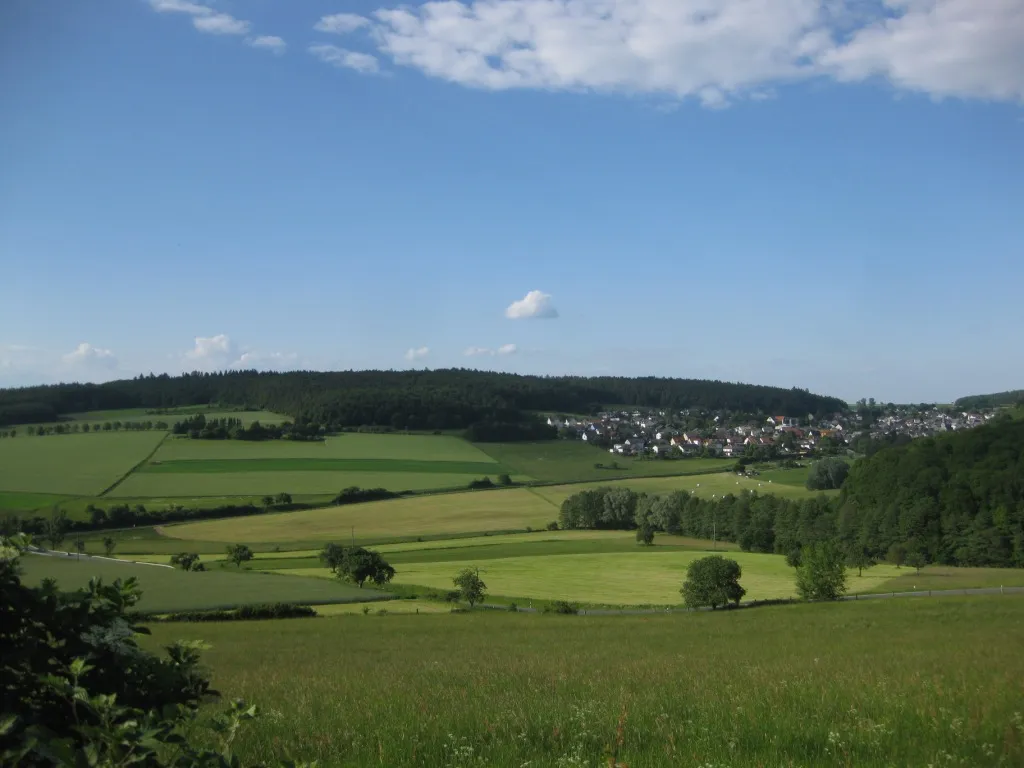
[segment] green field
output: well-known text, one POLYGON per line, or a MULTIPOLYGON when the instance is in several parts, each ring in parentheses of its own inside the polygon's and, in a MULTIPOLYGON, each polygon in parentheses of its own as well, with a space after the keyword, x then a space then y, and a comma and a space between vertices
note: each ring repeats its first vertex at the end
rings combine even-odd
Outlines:
POLYGON ((165 413, 147 413, 148 408, 139 408, 85 412, 70 414, 61 418, 77 422, 136 421, 162 421, 171 424, 192 415, 202 413, 207 419, 224 418, 233 418, 238 419, 247 426, 256 421, 266 424, 277 424, 290 421, 289 417, 268 411, 238 411, 225 408, 209 408, 202 405, 170 409, 165 413))
MULTIPOLYGON (((668 548, 636 549, 632 552, 513 557, 476 562, 470 555, 463 560, 396 564, 395 582, 450 590, 452 576, 463 568, 479 566, 492 594, 510 597, 530 597, 549 600, 561 599, 592 604, 627 605, 677 605, 682 603, 679 591, 686 576, 686 568, 692 560, 709 555, 707 551, 681 551, 668 548)), ((780 555, 732 552, 728 555, 743 567, 741 585, 747 590, 746 601, 796 597, 794 572, 780 555)), ((862 591, 876 587, 898 573, 893 566, 883 565, 865 571, 862 577, 852 574, 848 581, 852 591, 862 591)), ((298 573, 316 575, 304 569, 298 573)))
POLYGON ((39 583, 44 578, 55 578, 63 590, 85 587, 91 577, 100 577, 108 582, 118 578, 137 577, 143 594, 137 608, 142 611, 165 612, 229 608, 241 605, 280 602, 309 603, 336 603, 382 599, 383 593, 359 589, 334 580, 276 576, 272 574, 215 570, 193 573, 150 565, 140 565, 87 557, 64 558, 27 555, 21 559, 26 584, 39 583))
POLYGON ((618 456, 581 441, 555 441, 512 443, 481 443, 476 446, 501 464, 514 470, 516 474, 526 475, 542 482, 597 481, 616 478, 704 473, 718 471, 734 465, 735 461, 724 459, 703 459, 655 460, 618 456), (602 464, 605 468, 597 469, 594 464, 602 464), (613 463, 619 466, 611 469, 613 463))
POLYGON ((254 442, 234 440, 193 440, 186 438, 169 439, 153 458, 154 462, 185 460, 302 459, 366 459, 462 462, 498 466, 495 460, 460 438, 444 436, 400 435, 359 433, 347 433, 335 436, 330 436, 321 441, 303 441, 271 440, 254 442))
POLYGON ((529 489, 512 489, 427 496, 350 505, 330 508, 165 526, 162 530, 168 537, 209 541, 255 542, 332 541, 347 539, 355 528, 355 537, 364 540, 424 535, 516 530, 531 526, 539 529, 557 517, 557 509, 529 489))
POLYGON ((214 647, 203 655, 215 686, 227 699, 241 697, 264 708, 267 716, 246 727, 235 743, 243 762, 268 761, 285 753, 326 766, 605 766, 608 754, 631 768, 655 768, 668 765, 745 768, 765 766, 1014 766, 1024 764, 1024 728, 1019 681, 1024 678, 1024 598, 994 596, 787 606, 722 613, 609 617, 563 617, 481 612, 465 615, 348 615, 316 620, 156 626, 147 642, 153 649, 177 639, 202 639, 214 647))
POLYGON ((22 437, 0 440, 0 491, 96 496, 116 482, 150 454, 166 436, 164 432, 140 431, 136 432, 56 435, 41 437, 22 437))
POLYGON ((179 460, 150 463, 139 469, 139 474, 184 474, 314 471, 366 473, 429 473, 473 475, 477 477, 496 474, 501 468, 494 463, 474 462, 430 461, 404 459, 270 458, 255 458, 251 459, 227 459, 179 460))
POLYGON ((55 505, 63 505, 76 497, 52 494, 40 493, 0 491, 0 511, 29 512, 39 510, 47 512, 55 505))
POLYGON ((258 473, 249 472, 229 473, 137 473, 132 475, 109 496, 113 497, 128 496, 132 497, 221 496, 236 494, 275 494, 283 491, 293 494, 336 494, 346 487, 383 488, 394 492, 463 488, 481 476, 439 473, 291 471, 277 472, 269 471, 258 473))

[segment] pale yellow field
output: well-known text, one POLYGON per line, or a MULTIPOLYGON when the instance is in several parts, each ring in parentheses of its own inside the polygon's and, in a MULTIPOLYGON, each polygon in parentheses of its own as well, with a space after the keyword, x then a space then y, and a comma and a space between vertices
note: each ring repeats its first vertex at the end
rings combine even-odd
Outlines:
MULTIPOLYGON (((732 472, 689 476, 640 478, 603 482, 536 487, 533 491, 558 506, 570 496, 581 491, 602 487, 627 487, 639 492, 660 495, 666 495, 675 491, 688 491, 702 497, 721 496, 731 493, 737 494, 744 490, 796 499, 812 497, 817 494, 802 487, 753 478, 741 477, 732 472)), ((826 495, 838 493, 833 490, 826 495)))
MULTIPOLYGON (((707 552, 654 549, 628 553, 577 554, 402 564, 396 566, 395 583, 416 585, 443 590, 452 589, 452 577, 463 568, 479 566, 481 576, 488 586, 488 594, 615 605, 677 605, 681 603, 679 591, 685 578, 687 565, 694 559, 705 556, 707 552)), ((782 556, 750 553, 732 552, 727 555, 743 567, 741 583, 747 591, 744 600, 752 600, 796 597, 794 573, 782 556)), ((880 565, 865 571, 861 578, 853 570, 847 579, 850 592, 868 592, 901 572, 892 566, 880 565)), ((304 568, 278 572, 293 575, 331 577, 327 568, 304 568)))
MULTIPOLYGON (((267 551, 254 552, 254 559, 258 560, 265 559, 285 559, 315 557, 319 554, 321 550, 310 550, 306 549, 279 552, 267 551)), ((136 554, 112 555, 114 559, 130 562, 168 564, 171 555, 164 553, 162 554, 136 554)), ((214 562, 226 560, 228 556, 224 553, 200 555, 201 562, 214 562)))
POLYGON ((163 527, 160 533, 171 538, 238 543, 334 540, 352 535, 359 539, 518 529, 528 527, 543 528, 548 522, 557 518, 557 508, 525 488, 516 489, 416 497, 312 510, 208 521, 163 527))
POLYGON ((373 617, 383 610, 392 615, 427 614, 450 613, 452 605, 435 601, 399 599, 395 600, 376 602, 368 604, 338 604, 313 606, 319 616, 362 615, 364 607, 370 608, 368 616, 373 617))

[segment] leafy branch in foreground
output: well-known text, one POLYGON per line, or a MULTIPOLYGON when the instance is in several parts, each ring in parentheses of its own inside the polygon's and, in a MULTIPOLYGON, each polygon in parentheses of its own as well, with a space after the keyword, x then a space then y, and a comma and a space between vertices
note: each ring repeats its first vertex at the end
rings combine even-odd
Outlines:
POLYGON ((241 726, 258 715, 256 708, 237 701, 210 722, 219 746, 215 749, 194 747, 183 734, 203 725, 196 719, 201 704, 217 696, 199 665, 200 642, 177 642, 167 647, 165 658, 140 649, 136 637, 149 631, 136 623, 127 612, 137 603, 140 593, 135 578, 106 585, 94 578, 85 589, 61 594, 51 580, 36 589, 22 584, 18 561, 28 544, 27 536, 4 537, 0 551, 0 683, 4 694, 0 725, 0 764, 26 766, 168 767, 242 768, 231 747, 241 726))

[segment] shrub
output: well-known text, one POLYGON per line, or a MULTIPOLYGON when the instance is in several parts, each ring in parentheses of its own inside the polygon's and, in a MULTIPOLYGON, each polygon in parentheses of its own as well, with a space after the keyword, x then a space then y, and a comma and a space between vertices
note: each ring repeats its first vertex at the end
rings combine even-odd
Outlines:
POLYGON ((559 530, 559 525, 558 521, 552 521, 547 524, 546 529, 549 531, 555 531, 559 530))
POLYGON ((579 611, 578 605, 564 600, 557 600, 544 607, 544 613, 552 613, 566 615, 576 615, 579 611))

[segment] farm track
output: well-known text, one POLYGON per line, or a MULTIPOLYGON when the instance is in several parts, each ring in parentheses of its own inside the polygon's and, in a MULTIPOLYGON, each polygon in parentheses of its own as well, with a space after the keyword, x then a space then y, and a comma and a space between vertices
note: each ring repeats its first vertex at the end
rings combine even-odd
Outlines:
POLYGON ((150 461, 160 448, 167 440, 171 432, 166 432, 164 436, 150 452, 139 462, 132 467, 114 483, 102 491, 97 497, 102 498, 107 494, 114 490, 140 468, 150 461))

